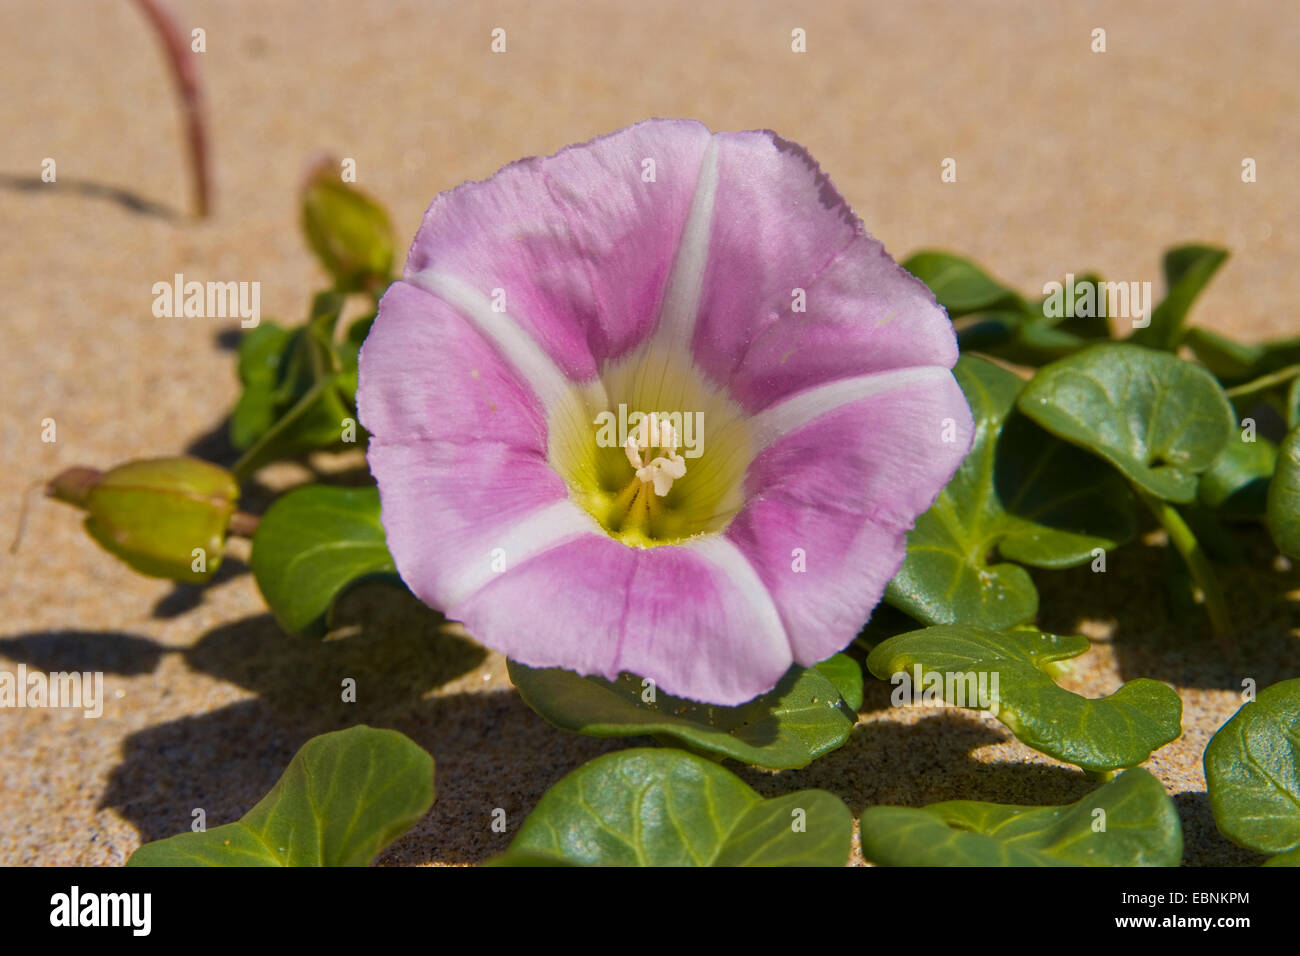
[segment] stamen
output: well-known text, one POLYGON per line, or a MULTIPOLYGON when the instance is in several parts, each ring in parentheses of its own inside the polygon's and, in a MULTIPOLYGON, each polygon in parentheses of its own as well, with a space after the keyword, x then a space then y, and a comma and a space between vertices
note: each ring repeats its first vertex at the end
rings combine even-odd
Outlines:
POLYGON ((634 434, 629 435, 625 448, 625 453, 639 480, 644 484, 651 484, 657 496, 662 497, 667 495, 674 481, 684 476, 686 469, 685 461, 676 451, 678 444, 676 433, 670 421, 659 418, 658 413, 651 413, 641 419, 634 434), (667 454, 655 457, 647 464, 643 462, 641 451, 650 448, 658 448, 667 454))

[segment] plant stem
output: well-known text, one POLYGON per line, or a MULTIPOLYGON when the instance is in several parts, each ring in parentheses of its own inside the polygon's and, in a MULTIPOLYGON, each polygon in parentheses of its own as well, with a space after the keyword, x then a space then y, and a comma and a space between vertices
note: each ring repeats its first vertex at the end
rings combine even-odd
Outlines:
POLYGON ((1135 488, 1138 494, 1167 533, 1170 541, 1180 553, 1203 594, 1206 607, 1216 638, 1225 650, 1232 648, 1234 643, 1231 613, 1219 585, 1214 571, 1199 542, 1181 514, 1174 505, 1140 488, 1135 488))
POLYGON ((209 212, 211 191, 209 178, 206 111, 197 69, 197 59, 176 23, 173 14, 157 0, 135 0, 161 41, 175 85, 180 95, 193 180, 195 214, 199 218, 206 218, 209 212))
POLYGON ((260 516, 241 511, 236 511, 231 516, 228 523, 227 530, 230 535, 251 539, 256 531, 260 521, 260 516))
POLYGON ((255 442, 243 454, 230 470, 241 484, 257 468, 259 455, 290 426, 307 411, 324 390, 333 384, 333 378, 323 378, 316 381, 308 391, 255 442))
POLYGON ((1288 367, 1226 390, 1226 395, 1230 398, 1236 398, 1250 395, 1287 382, 1300 375, 1300 364, 1288 367))

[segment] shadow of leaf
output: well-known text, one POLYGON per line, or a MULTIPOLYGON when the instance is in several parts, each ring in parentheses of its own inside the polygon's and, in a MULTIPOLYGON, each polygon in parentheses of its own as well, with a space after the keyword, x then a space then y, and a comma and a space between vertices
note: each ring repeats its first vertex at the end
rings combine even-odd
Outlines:
POLYGON ((1214 821, 1208 795, 1205 791, 1190 791, 1175 795, 1173 799, 1178 811, 1183 830, 1184 846, 1183 866, 1250 866, 1262 863, 1265 857, 1232 843, 1222 836, 1214 821))
POLYGON ((63 671, 100 672, 130 676, 152 673, 157 667, 162 655, 169 652, 168 648, 148 638, 120 632, 70 630, 41 632, 0 638, 0 655, 46 672, 63 671))
POLYGON ((1107 554, 1105 573, 1093 573, 1089 564, 1068 570, 1032 572, 1040 593, 1039 626, 1058 633, 1077 633, 1085 620, 1115 621, 1112 641, 1122 679, 1149 677, 1184 688, 1241 690, 1244 677, 1253 678, 1259 688, 1300 673, 1300 604, 1293 596, 1300 588, 1300 568, 1279 569, 1272 564, 1277 551, 1262 528, 1236 530, 1233 537, 1242 547, 1244 562, 1215 564, 1235 619, 1237 655, 1225 655, 1212 638, 1206 613, 1195 604, 1181 617, 1168 604, 1164 584, 1166 548, 1135 543, 1107 554))
POLYGON ((870 806, 881 805, 917 807, 945 800, 973 800, 1003 803, 1046 805, 1070 803, 1098 786, 1080 771, 1062 766, 1036 763, 988 762, 975 759, 974 750, 1013 739, 1004 728, 959 714, 939 712, 910 724, 874 720, 857 725, 848 743, 803 769, 770 773, 750 768, 730 768, 764 796, 774 796, 805 788, 822 788, 839 796, 857 816, 870 806))
POLYGON ((84 197, 109 201, 130 212, 170 220, 179 219, 178 213, 166 205, 144 198, 127 189, 90 181, 62 178, 53 183, 47 183, 38 176, 22 176, 11 174, 0 174, 0 188, 21 192, 47 192, 51 194, 70 192, 84 197))

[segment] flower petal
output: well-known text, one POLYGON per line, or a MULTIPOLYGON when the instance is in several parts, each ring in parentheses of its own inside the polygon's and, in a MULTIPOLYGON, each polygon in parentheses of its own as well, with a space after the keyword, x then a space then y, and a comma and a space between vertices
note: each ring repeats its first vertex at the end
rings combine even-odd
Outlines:
POLYGON ((958 354, 951 324, 927 288, 895 263, 877 240, 867 235, 858 219, 804 148, 764 131, 717 134, 718 169, 706 270, 692 346, 696 363, 714 383, 727 386, 733 397, 746 411, 755 411, 797 391, 841 377, 906 366, 935 365, 951 368, 958 354))
POLYGON ((651 120, 545 158, 526 159, 505 167, 486 181, 468 183, 438 196, 426 213, 409 255, 405 277, 434 288, 445 278, 453 279, 488 301, 501 289, 507 314, 537 342, 572 381, 595 379, 601 361, 625 354, 648 335, 658 315, 660 300, 694 193, 701 164, 711 138, 707 127, 692 121, 651 120), (653 181, 647 180, 647 160, 653 161, 653 181))
POLYGON ((806 285, 807 313, 793 312, 790 307, 756 333, 742 361, 737 364, 726 385, 735 400, 748 410, 760 409, 804 389, 840 378, 900 368, 928 366, 950 369, 959 357, 953 326, 927 287, 896 264, 877 241, 863 234, 829 266, 806 285))
MULTIPOLYGON (((808 667, 845 647, 862 627, 904 559, 906 533, 954 473, 972 444, 973 418, 959 386, 947 371, 939 368, 880 376, 893 384, 868 395, 820 415, 809 414, 816 406, 804 394, 788 401, 803 408, 775 407, 765 414, 764 438, 771 442, 752 462, 745 478, 747 503, 724 533, 751 562, 779 609, 797 663, 808 667), (804 553, 802 572, 796 549, 804 553), (781 435, 774 422, 790 429, 781 435)), ((847 394, 838 382, 836 397, 847 394)))
MULTIPOLYGON (((551 549, 563 541, 591 533, 598 527, 591 517, 569 499, 566 485, 537 454, 522 454, 517 447, 490 441, 461 444, 445 441, 408 440, 394 445, 373 438, 367 454, 380 488, 382 518, 390 551, 403 581, 427 604, 448 611, 461 598, 478 590, 514 563, 551 549)), ((485 639, 497 647, 490 632, 485 639)))
POLYGON ((545 456, 547 445, 546 419, 539 399, 515 370, 486 339, 449 305, 405 282, 396 282, 389 289, 380 303, 380 313, 362 347, 358 409, 361 423, 383 442, 441 439, 466 443, 483 440, 511 445, 545 456))
POLYGON ((494 648, 532 667, 558 666, 612 679, 625 670, 655 681, 662 690, 679 696, 725 705, 740 704, 770 689, 790 667, 791 653, 774 606, 758 577, 742 556, 721 537, 689 547, 630 548, 602 534, 590 534, 565 543, 514 566, 475 593, 448 608, 448 616, 463 621, 471 634, 492 634, 494 648))

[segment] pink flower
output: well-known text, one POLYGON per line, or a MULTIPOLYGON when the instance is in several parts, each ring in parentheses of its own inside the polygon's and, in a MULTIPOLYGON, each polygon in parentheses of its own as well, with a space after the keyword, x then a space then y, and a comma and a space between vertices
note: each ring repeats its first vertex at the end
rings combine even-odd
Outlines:
POLYGON ((713 133, 694 121, 651 120, 546 158, 528 158, 437 197, 422 220, 401 281, 389 288, 361 355, 358 400, 390 550, 408 587, 487 645, 531 667, 557 666, 612 678, 624 670, 653 680, 668 693, 717 704, 736 705, 771 689, 793 662, 811 666, 851 643, 903 561, 906 533, 947 482, 971 445, 970 410, 950 371, 958 354, 951 324, 926 287, 890 259, 802 148, 769 132, 713 133))

